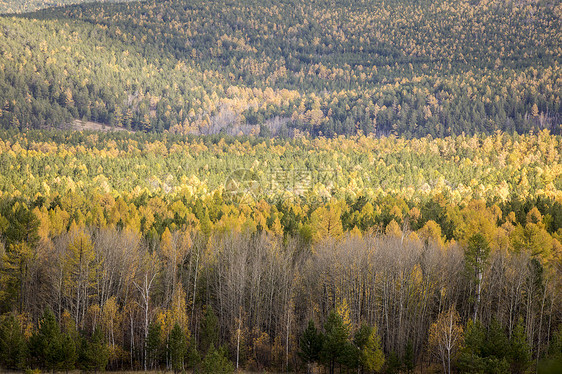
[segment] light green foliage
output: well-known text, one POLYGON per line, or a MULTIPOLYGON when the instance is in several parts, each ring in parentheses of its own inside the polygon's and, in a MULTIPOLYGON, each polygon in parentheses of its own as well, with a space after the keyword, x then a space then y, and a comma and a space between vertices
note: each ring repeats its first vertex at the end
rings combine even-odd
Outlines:
POLYGON ((372 326, 363 325, 357 332, 355 336, 355 343, 359 350, 359 361, 362 367, 369 371, 379 372, 382 368, 385 362, 385 358, 381 343, 381 339, 379 335, 376 326, 372 327, 372 326))
POLYGON ((107 366, 109 358, 109 351, 107 345, 104 340, 102 331, 97 327, 90 338, 83 340, 80 360, 81 368, 87 371, 104 371, 107 366))
POLYGON ((228 374, 233 372, 234 368, 232 362, 226 357, 225 352, 221 349, 215 349, 214 345, 211 344, 207 353, 207 354, 202 362, 201 369, 201 374, 228 374))

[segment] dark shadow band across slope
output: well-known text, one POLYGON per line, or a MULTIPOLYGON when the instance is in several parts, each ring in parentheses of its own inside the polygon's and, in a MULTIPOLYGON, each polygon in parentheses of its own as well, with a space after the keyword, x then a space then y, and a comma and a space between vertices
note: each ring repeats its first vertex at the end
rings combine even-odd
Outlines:
POLYGON ((558 133, 561 116, 562 7, 550 1, 516 5, 498 1, 476 4, 468 2, 436 1, 319 1, 305 4, 295 1, 180 1, 87 4, 44 10, 17 18, 2 18, 2 65, 0 102, 5 104, 0 122, 3 127, 50 127, 78 118, 138 130, 206 134, 219 133, 277 135, 293 134, 295 130, 313 135, 355 134, 359 131, 378 136, 393 133, 409 137, 466 133, 519 132, 545 128, 558 133))

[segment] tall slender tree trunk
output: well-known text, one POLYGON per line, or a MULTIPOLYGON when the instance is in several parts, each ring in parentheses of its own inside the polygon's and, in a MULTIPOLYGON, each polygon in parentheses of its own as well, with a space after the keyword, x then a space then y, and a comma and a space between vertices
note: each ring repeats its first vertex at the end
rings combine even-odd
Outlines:
POLYGON ((241 314, 239 311, 239 316, 237 334, 237 341, 236 360, 236 370, 240 369, 239 368, 239 362, 240 344, 241 325, 241 314))
MULTIPOLYGON (((287 316, 286 335, 286 348, 285 346, 286 353, 286 371, 288 374, 289 360, 289 344, 290 324, 290 311, 288 308, 287 312, 287 316)), ((288 307, 289 309, 290 307, 290 303, 288 307)))
POLYGON ((539 321, 538 331, 537 352, 535 370, 537 373, 540 357, 541 352, 542 334, 542 327, 544 311, 544 310, 546 299, 548 282, 544 286, 543 296, 541 306, 541 311, 539 321))
POLYGON ((133 365, 134 359, 133 355, 134 349, 134 319, 132 314, 131 312, 130 319, 130 335, 131 333, 130 340, 130 356, 131 370, 133 370, 133 365))
POLYGON ((198 277, 199 259, 200 255, 198 250, 197 255, 195 263, 194 282, 193 287, 192 300, 193 300, 191 308, 191 320, 193 324, 194 318, 195 303, 196 295, 197 283, 198 277))
MULTIPOLYGON (((473 321, 477 321, 478 312, 481 298, 481 290, 482 276, 482 271, 478 268, 477 278, 476 297, 474 310, 474 314, 473 321)), ((479 262, 481 261, 478 257, 478 266, 480 266, 479 262)))

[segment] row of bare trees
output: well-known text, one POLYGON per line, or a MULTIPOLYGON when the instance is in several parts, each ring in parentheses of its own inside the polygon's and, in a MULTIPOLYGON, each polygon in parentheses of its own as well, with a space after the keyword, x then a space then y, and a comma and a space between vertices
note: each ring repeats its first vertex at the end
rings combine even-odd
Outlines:
POLYGON ((68 232, 37 245, 21 284, 22 314, 31 326, 49 306, 61 324, 70 319, 78 330, 92 333, 97 328, 101 329, 110 348, 110 367, 146 369, 150 362, 146 344, 151 324, 160 322, 164 335, 169 334, 174 323, 179 323, 194 344, 209 339, 204 328, 205 313, 212 308, 218 317, 218 344, 225 347, 236 367, 282 370, 300 368, 298 340, 310 319, 321 327, 331 311, 345 309, 355 330, 363 324, 377 326, 385 353, 404 357, 408 345, 412 346, 417 365, 431 361, 428 343, 430 329, 440 314, 454 307, 463 325, 473 318, 485 325, 498 321, 510 338, 519 319, 524 320, 526 335, 534 358, 546 354, 550 340, 562 321, 562 309, 560 304, 561 268, 558 262, 544 263, 523 251, 517 253, 495 250, 471 262, 469 247, 458 244, 443 245, 409 236, 345 234, 341 239, 326 238, 312 245, 295 238, 283 238, 264 233, 217 232, 209 237, 197 232, 166 230, 160 240, 148 240, 129 230, 72 227, 68 232))

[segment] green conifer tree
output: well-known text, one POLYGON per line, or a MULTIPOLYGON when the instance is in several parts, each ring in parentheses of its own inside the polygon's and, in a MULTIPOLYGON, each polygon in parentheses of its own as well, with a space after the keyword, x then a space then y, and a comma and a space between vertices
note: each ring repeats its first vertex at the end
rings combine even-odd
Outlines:
POLYGON ((88 371, 93 371, 97 373, 99 371, 104 371, 108 363, 109 357, 109 349, 104 341, 101 329, 96 328, 90 339, 83 342, 82 347, 82 352, 80 361, 82 369, 88 371))
POLYGON ((413 344, 411 340, 409 340, 406 346, 405 353, 403 360, 404 361, 404 365, 408 373, 410 373, 414 370, 415 366, 415 362, 414 349, 413 344))
POLYGON ((307 327, 304 331, 300 338, 299 343, 299 356, 307 366, 307 372, 310 373, 312 369, 311 367, 313 363, 318 361, 320 357, 320 353, 322 349, 322 336, 315 327, 314 322, 310 320, 307 327))
POLYGON ((32 335, 30 343, 32 356, 38 365, 42 368, 53 371, 58 368, 62 359, 61 338, 61 334, 59 326, 52 311, 48 307, 44 312, 42 319, 39 322, 39 329, 32 335))
POLYGON ((386 373, 391 374, 395 374, 399 372, 402 365, 400 358, 396 352, 392 351, 389 356, 386 367, 386 373))
POLYGON ((76 345, 76 337, 69 333, 65 333, 61 338, 61 360, 59 364, 59 368, 67 372, 74 369, 77 358, 78 357, 76 345))
POLYGON ((345 362, 347 357, 346 357, 349 352, 347 345, 348 345, 349 332, 343 321, 342 317, 334 310, 329 314, 326 322, 324 325, 325 332, 323 338, 323 344, 321 354, 322 359, 329 369, 330 374, 334 374, 336 364, 341 364, 345 362))
POLYGON ((478 233, 470 237, 468 241, 468 246, 465 252, 465 265, 469 280, 475 285, 475 294, 473 299, 474 305, 474 320, 477 320, 479 306, 480 304, 482 280, 484 269, 487 263, 490 251, 489 243, 482 234, 478 233))
POLYGON ((27 343, 23 334, 22 333, 20 324, 17 318, 12 314, 3 315, 0 321, 0 366, 9 369, 20 369, 18 370, 24 369, 27 352, 27 343))
POLYGON ((218 319, 211 306, 207 306, 204 319, 202 322, 201 331, 201 337, 200 348, 202 353, 206 354, 211 344, 218 347, 219 339, 219 328, 218 319))
POLYGON ((510 348, 509 355, 511 366, 511 373, 524 373, 529 365, 531 359, 530 352, 530 348, 527 339, 525 330, 522 319, 519 320, 513 331, 510 343, 511 347, 510 348))
POLYGON ((480 372, 485 370, 485 363, 482 357, 482 349, 483 349, 486 337, 486 330, 480 321, 474 321, 470 320, 466 326, 464 346, 460 354, 458 365, 461 371, 466 372, 480 372))
POLYGON ((367 326, 368 334, 366 334, 367 338, 363 345, 360 348, 360 361, 363 367, 369 371, 373 371, 377 372, 381 370, 385 362, 385 359, 381 344, 381 340, 376 327, 367 326))
POLYGON ((152 322, 149 326, 148 334, 146 340, 146 350, 147 360, 149 367, 153 369, 158 367, 161 361, 162 357, 162 332, 160 323, 152 322))
POLYGON ((196 372, 200 365, 202 360, 201 361, 201 356, 198 350, 197 351, 197 346, 196 341, 194 336, 191 336, 188 349, 187 358, 187 364, 189 368, 193 368, 194 372, 196 372))
POLYGON ((202 374, 228 374, 234 372, 234 367, 232 363, 226 356, 222 349, 217 350, 212 343, 209 348, 208 352, 204 359, 202 363, 202 374))
POLYGON ((185 358, 187 349, 185 335, 178 323, 175 324, 170 333, 168 345, 169 355, 173 371, 176 373, 184 369, 185 358))

